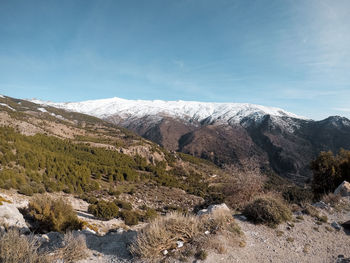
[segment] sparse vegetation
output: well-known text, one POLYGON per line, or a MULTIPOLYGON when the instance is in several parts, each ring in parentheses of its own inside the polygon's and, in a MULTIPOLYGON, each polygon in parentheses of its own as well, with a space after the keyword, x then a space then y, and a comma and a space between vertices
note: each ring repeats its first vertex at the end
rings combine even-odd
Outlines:
POLYGON ((114 202, 110 202, 102 200, 101 200, 94 204, 89 205, 88 210, 91 213, 96 217, 101 219, 108 220, 113 218, 117 216, 119 210, 117 206, 114 202))
POLYGON ((77 216, 71 205, 65 202, 62 198, 58 199, 53 199, 46 195, 41 195, 33 198, 29 203, 27 211, 27 215, 31 217, 32 220, 34 220, 35 230, 42 232, 55 231, 59 232, 63 232, 71 230, 81 229, 82 225, 77 216))
POLYGON ((25 236, 20 234, 18 230, 14 229, 10 229, 6 232, 0 233, 0 262, 5 263, 49 263, 49 261, 46 254, 38 252, 39 244, 34 240, 33 236, 25 236))
POLYGON ((328 217, 325 215, 321 215, 318 210, 318 209, 311 205, 307 204, 304 210, 302 211, 306 214, 310 215, 312 217, 316 218, 320 224, 328 222, 328 217))
POLYGON ((228 173, 232 174, 232 178, 227 182, 225 182, 223 191, 225 198, 225 203, 229 205, 232 209, 241 209, 245 206, 251 201, 253 197, 261 193, 263 189, 264 183, 266 179, 261 173, 259 168, 251 164, 247 164, 242 168, 238 168, 234 166, 226 167, 228 173))
POLYGON ((281 223, 292 219, 292 214, 289 208, 282 201, 273 199, 270 197, 260 197, 255 200, 251 203, 246 206, 244 210, 244 214, 247 218, 255 223, 260 223, 268 225, 273 227, 281 223))
POLYGON ((85 237, 83 235, 79 235, 69 232, 65 234, 63 242, 64 246, 57 251, 55 253, 56 258, 63 260, 63 262, 71 263, 76 262, 79 260, 86 258, 88 255, 85 237))
POLYGON ((118 199, 113 202, 120 208, 127 210, 132 210, 132 204, 126 201, 120 200, 118 200, 118 199))
POLYGON ((145 259, 156 261, 158 260, 164 250, 170 250, 177 247, 176 241, 181 241, 187 244, 192 244, 181 254, 185 258, 193 249, 207 247, 211 249, 216 249, 214 240, 212 235, 219 233, 233 237, 241 237, 242 233, 239 227, 234 220, 232 214, 228 211, 218 210, 209 215, 203 215, 199 217, 192 215, 186 215, 176 212, 169 213, 165 216, 159 216, 152 221, 145 228, 141 230, 136 239, 132 244, 130 248, 131 253, 136 256, 145 259), (204 234, 207 230, 211 236, 204 234))
POLYGON ((340 150, 339 154, 335 156, 332 152, 321 152, 317 158, 311 163, 311 168, 313 172, 312 187, 314 193, 316 197, 320 197, 334 191, 344 180, 350 181, 350 151, 340 150))
POLYGON ((133 225, 137 225, 139 221, 140 216, 141 217, 137 212, 128 210, 124 210, 120 212, 119 215, 124 221, 126 225, 132 226, 133 225))
POLYGON ((325 195, 322 197, 322 201, 327 204, 328 204, 333 207, 337 207, 339 203, 340 199, 340 195, 336 195, 332 193, 328 193, 330 194, 325 195))
POLYGON ((205 260, 207 258, 208 254, 205 250, 200 250, 195 254, 195 258, 199 260, 205 260))
POLYGON ((288 202, 291 203, 297 204, 299 205, 312 201, 313 197, 313 196, 312 192, 308 189, 304 189, 297 186, 290 186, 292 187, 287 187, 282 193, 283 198, 288 202))
POLYGON ((156 215, 158 215, 156 210, 151 208, 146 207, 145 211, 142 217, 142 221, 146 221, 147 222, 152 220, 158 216, 156 215))
POLYGON ((159 257, 162 251, 176 247, 176 243, 179 239, 184 242, 190 242, 199 233, 200 225, 198 218, 188 215, 187 216, 174 212, 162 217, 158 217, 151 222, 151 223, 139 232, 137 239, 133 243, 130 248, 132 254, 138 257, 146 259, 155 259, 159 257))

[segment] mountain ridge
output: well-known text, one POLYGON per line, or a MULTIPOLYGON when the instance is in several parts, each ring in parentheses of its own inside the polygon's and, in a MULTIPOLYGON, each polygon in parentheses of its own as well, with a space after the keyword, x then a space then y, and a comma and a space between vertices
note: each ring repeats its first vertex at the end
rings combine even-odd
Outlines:
POLYGON ((281 117, 288 117, 300 119, 308 119, 305 117, 297 115, 276 107, 271 107, 248 103, 227 103, 209 102, 187 101, 179 100, 175 101, 155 100, 128 100, 115 97, 106 99, 81 101, 82 102, 67 102, 59 103, 48 101, 44 101, 33 99, 31 101, 38 104, 47 105, 96 116, 97 117, 104 117, 109 115, 118 114, 137 116, 138 117, 147 115, 162 114, 166 114, 185 119, 195 120, 200 122, 209 117, 218 120, 227 120, 240 121, 242 118, 259 113, 256 117, 260 115, 269 115, 281 117))
MULTIPOLYGON (((250 104, 220 103, 178 102, 150 101, 131 101, 113 98, 108 100, 102 100, 79 103, 50 103, 51 106, 62 108, 69 111, 78 111, 97 116, 105 120, 128 129, 170 150, 182 152, 210 160, 220 166, 241 163, 247 160, 255 160, 262 168, 271 169, 280 175, 297 183, 304 183, 311 179, 310 163, 320 152, 330 150, 337 153, 341 148, 350 149, 350 120, 344 117, 332 116, 320 121, 313 120, 290 113, 278 108, 250 104), (173 107, 165 110, 163 105, 169 105, 173 107), (175 113, 170 111, 175 108, 175 113)), ((34 101, 37 103, 46 104, 41 101, 34 101)))

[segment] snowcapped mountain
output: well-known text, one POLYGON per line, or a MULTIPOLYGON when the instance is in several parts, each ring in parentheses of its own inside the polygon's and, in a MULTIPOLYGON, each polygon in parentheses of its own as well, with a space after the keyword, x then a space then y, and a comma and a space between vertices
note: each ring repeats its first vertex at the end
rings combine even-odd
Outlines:
POLYGON ((267 115, 278 117, 287 117, 301 119, 305 118, 283 110, 278 108, 244 103, 212 103, 206 102, 184 101, 142 100, 128 100, 115 97, 115 98, 77 102, 62 103, 58 103, 36 100, 32 100, 32 102, 44 105, 47 105, 72 111, 83 113, 101 118, 105 118, 116 115, 122 118, 141 118, 147 116, 170 117, 180 118, 184 120, 200 122, 209 118, 212 121, 217 121, 233 123, 240 123, 243 119, 249 117, 258 120, 267 115))
POLYGON ((304 182, 310 178, 311 173, 309 168, 310 162, 319 152, 331 150, 336 152, 341 148, 350 149, 350 122, 347 118, 331 117, 321 121, 314 121, 277 108, 244 103, 214 103, 187 101, 135 100, 129 100, 118 98, 109 98, 111 99, 93 100, 80 102, 60 103, 48 102, 37 100, 31 101, 38 104, 38 110, 42 111, 46 105, 67 110, 95 116, 131 130, 142 136, 159 144, 170 150, 180 151, 211 160, 219 165, 237 163, 247 160, 253 160, 262 166, 296 182, 304 182))

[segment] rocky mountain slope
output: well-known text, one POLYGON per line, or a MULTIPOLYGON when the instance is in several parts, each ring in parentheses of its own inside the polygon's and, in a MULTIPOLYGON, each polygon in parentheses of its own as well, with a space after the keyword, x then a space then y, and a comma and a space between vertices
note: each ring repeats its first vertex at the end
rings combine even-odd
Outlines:
POLYGON ((350 149, 350 121, 345 118, 334 116, 321 121, 310 120, 285 111, 281 109, 250 104, 230 103, 210 103, 175 101, 162 101, 126 100, 118 98, 71 103, 56 103, 33 100, 33 102, 73 111, 92 115, 103 119, 131 130, 142 136, 159 144, 170 150, 179 151, 211 160, 219 165, 234 163, 239 163, 247 159, 257 161, 262 167, 271 168, 279 174, 296 182, 302 183, 308 180, 311 174, 309 168, 310 161, 321 151, 331 150, 336 152, 341 148, 350 149))
POLYGON ((195 205, 201 202, 207 193, 211 174, 221 175, 223 171, 210 162, 182 154, 173 153, 125 129, 95 117, 83 114, 67 111, 49 106, 44 106, 23 100, 0 96, 0 188, 14 188, 27 195, 39 192, 63 191, 80 195, 107 197, 114 194, 121 195, 125 199, 136 203, 141 198, 139 206, 146 205, 161 210, 165 207, 170 206, 175 209, 179 207, 192 209, 195 205), (154 194, 159 199, 154 199, 154 194))

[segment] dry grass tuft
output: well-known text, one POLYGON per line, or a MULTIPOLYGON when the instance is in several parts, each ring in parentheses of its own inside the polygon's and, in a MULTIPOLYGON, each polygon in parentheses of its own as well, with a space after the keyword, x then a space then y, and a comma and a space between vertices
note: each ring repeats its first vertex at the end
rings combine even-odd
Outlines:
POLYGON ((69 262, 67 263, 75 262, 82 259, 86 258, 88 256, 86 242, 84 235, 74 234, 71 232, 69 232, 65 234, 64 239, 64 247, 59 249, 55 254, 55 258, 63 260, 63 262, 69 262))
POLYGON ((221 254, 226 252, 226 248, 223 241, 216 234, 220 233, 222 238, 231 241, 236 240, 239 244, 237 237, 242 237, 243 235, 239 227, 236 223, 230 211, 216 210, 211 214, 203 215, 199 217, 191 215, 185 215, 175 212, 169 214, 163 217, 158 217, 143 229, 139 233, 135 241, 130 247, 130 252, 135 256, 152 261, 157 261, 164 250, 170 251, 178 247, 176 242, 180 241, 184 242, 186 247, 181 256, 186 257, 185 252, 200 249, 212 249, 221 254), (207 230, 211 234, 204 234, 207 230))
POLYGON ((232 215, 231 211, 223 210, 224 209, 221 209, 213 211, 213 213, 201 216, 201 226, 202 232, 206 231, 210 231, 210 233, 215 234, 219 232, 223 233, 225 232, 229 232, 234 233, 238 235, 242 235, 241 229, 235 221, 232 215))
POLYGON ((14 229, 9 229, 8 231, 0 234, 0 262, 3 263, 48 263, 49 261, 46 254, 37 252, 40 244, 34 240, 33 236, 28 237, 20 234, 18 230, 14 229))
POLYGON ((190 215, 184 215, 174 212, 162 217, 158 217, 151 222, 150 224, 140 231, 134 243, 130 247, 130 252, 137 257, 154 260, 160 255, 162 251, 176 248, 176 241, 189 242, 199 233, 200 227, 200 222, 197 217, 190 215))
POLYGON ((304 213, 305 213, 317 219, 319 223, 327 223, 328 221, 328 217, 325 215, 321 215, 319 212, 317 208, 316 208, 311 205, 307 205, 305 209, 304 208, 304 213))
POLYGON ((340 195, 336 195, 332 193, 330 193, 328 194, 323 196, 322 199, 323 202, 332 206, 333 207, 335 207, 339 202, 341 198, 341 196, 340 195))

